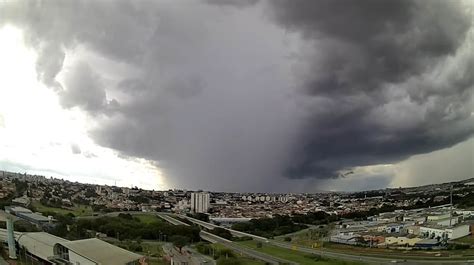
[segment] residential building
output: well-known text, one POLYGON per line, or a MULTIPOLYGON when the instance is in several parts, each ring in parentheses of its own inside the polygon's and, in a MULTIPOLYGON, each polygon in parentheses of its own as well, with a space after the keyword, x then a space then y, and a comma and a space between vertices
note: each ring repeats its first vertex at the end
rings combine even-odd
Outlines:
POLYGON ((190 201, 191 207, 191 211, 195 212, 196 213, 207 213, 209 209, 210 205, 210 197, 209 193, 206 193, 201 192, 197 193, 191 193, 191 197, 190 201))

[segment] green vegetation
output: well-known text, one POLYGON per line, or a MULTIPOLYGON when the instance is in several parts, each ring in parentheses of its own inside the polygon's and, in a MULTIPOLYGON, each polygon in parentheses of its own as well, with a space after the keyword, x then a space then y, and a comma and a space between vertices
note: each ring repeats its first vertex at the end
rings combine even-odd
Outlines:
POLYGON ((271 218, 267 218, 253 219, 248 222, 238 223, 233 225, 232 228, 236 230, 270 238, 276 236, 291 233, 308 227, 305 225, 295 223, 290 216, 275 215, 275 217, 271 218))
POLYGON ((255 250, 264 253, 277 257, 291 261, 296 262, 302 265, 312 265, 316 264, 321 265, 355 265, 360 263, 351 262, 329 259, 320 256, 315 254, 310 254, 295 250, 291 250, 267 244, 263 244, 263 246, 259 248, 257 246, 257 242, 253 241, 243 241, 237 243, 244 246, 255 250))
POLYGON ((104 233, 111 237, 119 238, 120 240, 129 239, 133 240, 138 238, 152 240, 171 240, 171 236, 177 235, 187 237, 189 242, 196 242, 200 241, 199 232, 200 232, 199 228, 195 226, 171 225, 157 218, 142 217, 134 217, 129 214, 120 214, 116 217, 101 217, 93 219, 79 219, 75 224, 79 231, 91 230, 104 233))
POLYGON ((223 228, 217 227, 212 230, 208 231, 211 233, 218 236, 232 241, 233 237, 229 230, 223 228))
POLYGON ((93 211, 91 207, 90 206, 82 205, 75 205, 72 207, 66 208, 62 208, 47 206, 41 203, 41 202, 36 201, 31 204, 33 205, 32 206, 33 210, 40 212, 46 215, 53 215, 50 213, 56 213, 60 214, 65 215, 69 213, 73 214, 75 216, 88 216, 93 215, 93 211))
POLYGON ((327 236, 330 230, 329 226, 325 225, 321 225, 319 226, 313 227, 306 229, 290 234, 277 237, 275 239, 282 241, 288 242, 292 242, 293 244, 306 246, 309 247, 314 247, 315 244, 319 246, 321 239, 327 236))
POLYGON ((464 243, 472 245, 474 245, 474 235, 471 234, 471 235, 454 240, 455 242, 464 243))
POLYGON ((339 220, 339 217, 336 215, 331 215, 325 212, 319 211, 315 212, 310 212, 306 214, 296 214, 291 217, 291 220, 296 223, 305 224, 310 224, 315 225, 326 224, 339 220))
POLYGON ((156 242, 142 242, 142 248, 143 248, 142 252, 148 256, 153 257, 162 257, 164 253, 162 247, 162 243, 158 242, 154 241, 156 242))
POLYGON ((189 238, 185 236, 179 235, 172 235, 170 238, 170 240, 176 248, 178 248, 181 253, 182 248, 185 246, 189 244, 189 238))
POLYGON ((234 264, 241 265, 239 264, 246 265, 264 265, 265 263, 246 257, 235 254, 232 250, 228 249, 220 244, 212 244, 201 242, 197 244, 196 243, 195 247, 198 252, 202 254, 210 256, 217 260, 217 264, 228 265, 234 264))
POLYGON ((190 213, 186 214, 186 215, 192 218, 200 220, 205 222, 209 222, 210 218, 209 220, 209 215, 204 213, 195 213, 193 214, 190 213))
POLYGON ((161 220, 158 216, 154 215, 146 214, 141 214, 132 216, 140 220, 140 222, 147 224, 153 223, 158 220, 159 221, 161 222, 161 220))

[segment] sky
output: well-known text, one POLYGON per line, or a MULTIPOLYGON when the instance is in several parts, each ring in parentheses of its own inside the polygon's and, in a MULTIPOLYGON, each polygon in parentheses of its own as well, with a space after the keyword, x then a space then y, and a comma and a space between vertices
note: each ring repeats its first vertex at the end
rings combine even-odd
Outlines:
POLYGON ((0 1, 0 169, 56 177, 88 183, 139 187, 158 190, 173 188, 255 192, 314 192, 326 190, 350 191, 412 186, 474 178, 474 4, 473 0, 391 1, 309 0, 93 1, 47 1, 0 1))

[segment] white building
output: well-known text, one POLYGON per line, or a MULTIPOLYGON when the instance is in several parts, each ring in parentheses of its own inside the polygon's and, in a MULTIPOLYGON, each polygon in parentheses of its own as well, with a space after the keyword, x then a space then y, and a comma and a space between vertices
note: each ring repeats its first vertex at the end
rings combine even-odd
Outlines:
POLYGON ((184 200, 179 201, 177 205, 175 206, 176 210, 180 211, 184 211, 190 208, 190 204, 188 200, 186 199, 182 199, 184 200))
POLYGON ((207 213, 209 209, 210 205, 210 197, 209 193, 191 193, 190 206, 191 204, 191 211, 195 212, 196 213, 207 213))
POLYGON ((451 239, 455 239, 460 238, 466 236, 470 234, 469 227, 469 225, 460 225, 450 228, 435 227, 427 226, 421 226, 420 229, 420 235, 423 236, 431 238, 438 238, 436 237, 451 239))
POLYGON ((115 246, 106 242, 95 238, 87 239, 65 242, 59 242, 55 244, 53 248, 55 263, 53 264, 67 264, 90 265, 110 264, 125 265, 132 265, 139 264, 141 259, 143 261, 143 256, 115 246))

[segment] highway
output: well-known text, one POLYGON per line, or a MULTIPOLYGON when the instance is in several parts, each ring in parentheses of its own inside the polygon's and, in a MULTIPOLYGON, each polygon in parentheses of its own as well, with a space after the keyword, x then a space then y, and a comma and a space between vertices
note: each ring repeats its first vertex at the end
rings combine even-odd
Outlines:
MULTIPOLYGON (((459 260, 444 260, 422 259, 410 259, 410 257, 404 258, 394 258, 376 257, 360 255, 349 254, 333 251, 308 248, 297 245, 297 249, 302 252, 320 255, 325 257, 350 261, 354 261, 373 264, 377 264, 400 263, 409 265, 426 264, 428 263, 433 264, 474 264, 474 262, 459 260)), ((250 236, 255 240, 260 241, 280 247, 288 249, 294 249, 295 245, 274 240, 230 229, 213 224, 212 224, 186 216, 180 214, 180 217, 185 218, 190 221, 209 229, 220 227, 229 230, 233 236, 250 236)))
MULTIPOLYGON (((376 264, 378 265, 394 263, 410 265, 437 264, 435 265, 462 264, 469 264, 474 265, 474 261, 458 260, 435 260, 427 258, 428 259, 414 259, 392 258, 376 257, 360 255, 348 254, 343 253, 339 252, 328 251, 327 249, 321 250, 297 246, 297 250, 302 252, 320 255, 325 257, 337 259, 341 260, 354 261, 362 262, 368 264, 376 264)), ((293 250, 294 246, 288 243, 280 242, 274 240, 270 240, 269 244, 293 250)))
POLYGON ((183 215, 179 215, 179 217, 184 218, 194 223, 204 227, 211 230, 218 227, 226 229, 234 236, 240 237, 247 236, 252 238, 255 240, 265 242, 269 242, 268 238, 263 237, 243 232, 223 227, 213 224, 206 222, 187 216, 183 215))
MULTIPOLYGON (((211 233, 204 231, 200 231, 200 237, 204 240, 208 241, 212 243, 219 243, 236 252, 262 261, 271 264, 275 264, 277 265, 281 263, 297 265, 298 264, 287 260, 282 259, 266 254, 256 251, 250 249, 236 244, 231 241, 215 235, 211 233)), ((174 225, 189 225, 182 222, 168 215, 164 214, 158 214, 159 217, 170 223, 174 225)))
MULTIPOLYGON (((397 263, 411 265, 418 265, 431 264, 435 265, 452 264, 467 264, 474 265, 474 258, 470 260, 451 260, 439 258, 414 259, 410 257, 399 257, 395 258, 366 256, 363 252, 359 255, 343 253, 326 249, 315 249, 297 246, 298 251, 315 254, 330 258, 351 261, 356 261, 368 264, 388 264, 397 263)), ((178 217, 184 218, 207 229, 212 229, 219 227, 229 230, 233 236, 250 236, 255 240, 263 242, 287 249, 294 249, 294 245, 280 241, 272 240, 266 238, 230 229, 182 215, 178 217)), ((247 251, 252 251, 253 255, 259 253, 259 257, 253 256, 252 257, 262 260, 266 259, 267 256, 273 258, 273 264, 278 264, 279 259, 241 246, 234 243, 225 242, 228 244, 232 244, 232 248, 228 245, 229 248, 247 251)), ((190 225, 171 217, 169 213, 152 213, 175 225, 190 225)), ((96 218, 102 216, 117 216, 120 212, 116 212, 87 218, 96 218)), ((208 241, 214 237, 218 237, 214 235, 210 236, 202 233, 200 237, 208 241)), ((122 213, 139 214, 149 214, 151 213, 137 212, 124 212, 122 213)), ((236 250, 237 252, 252 256, 242 251, 236 250)), ((221 238, 219 240, 225 240, 227 239, 221 238)), ((286 263, 292 263, 287 261, 286 261, 286 263)))
POLYGON ((190 225, 181 221, 171 217, 165 214, 158 214, 156 215, 168 222, 174 225, 183 225, 188 226, 190 225))

